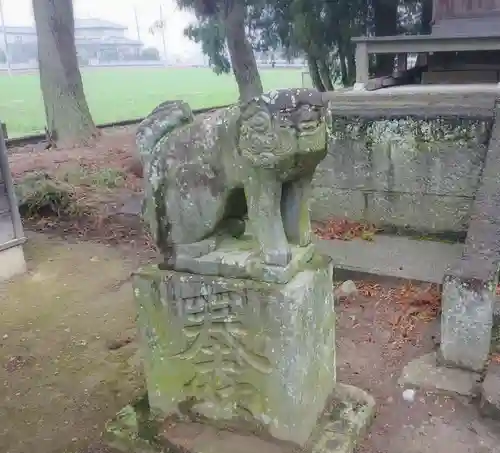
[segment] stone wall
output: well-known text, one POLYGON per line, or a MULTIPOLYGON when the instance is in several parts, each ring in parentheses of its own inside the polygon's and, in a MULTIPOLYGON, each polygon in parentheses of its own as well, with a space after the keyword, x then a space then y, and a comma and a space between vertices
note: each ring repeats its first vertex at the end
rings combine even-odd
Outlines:
POLYGON ((437 117, 425 118, 414 116, 389 119, 358 116, 343 116, 333 113, 332 118, 332 134, 328 154, 317 170, 311 208, 314 220, 324 220, 332 215, 374 223, 378 225, 410 229, 416 231, 437 233, 444 232, 462 232, 467 230, 471 205, 481 177, 491 130, 492 120, 457 117, 437 117))

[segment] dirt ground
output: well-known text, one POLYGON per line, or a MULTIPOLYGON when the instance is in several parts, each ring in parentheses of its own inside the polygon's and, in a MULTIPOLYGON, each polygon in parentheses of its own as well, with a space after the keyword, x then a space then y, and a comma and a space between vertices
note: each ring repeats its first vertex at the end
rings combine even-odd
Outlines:
POLYGON ((76 452, 98 438, 105 421, 132 398, 136 398, 144 390, 135 341, 135 316, 130 275, 142 259, 129 247, 119 248, 87 242, 70 242, 30 232, 25 250, 29 274, 0 285, 0 303, 2 307, 2 321, 0 327, 0 395, 2 406, 0 413, 0 451, 7 453, 27 453, 76 452))
POLYGON ((451 451, 455 453, 487 453, 500 452, 500 425, 480 419, 475 407, 471 402, 417 390, 414 402, 408 402, 402 397, 403 389, 397 383, 403 368, 409 361, 435 349, 436 343, 437 323, 417 319, 404 340, 398 327, 394 326, 394 319, 398 317, 398 301, 391 297, 391 289, 386 289, 371 296, 361 295, 340 305, 337 327, 338 380, 363 388, 375 397, 377 405, 377 415, 367 437, 358 449, 358 453, 434 453, 451 451))
MULTIPOLYGON (((152 260, 155 255, 136 215, 122 214, 136 210, 141 181, 129 171, 134 149, 132 128, 124 128, 105 135, 99 144, 92 149, 44 150, 42 146, 11 150, 10 161, 16 182, 32 170, 42 170, 54 175, 70 175, 81 201, 93 207, 92 212, 77 219, 25 219, 25 226, 30 232, 26 252, 30 270, 27 276, 0 285, 2 320, 0 328, 0 400, 4 401, 0 415, 0 451, 7 453, 105 453, 112 452, 100 443, 100 434, 106 421, 144 390, 134 327, 135 313, 129 275, 139 264, 152 260)), ((405 401, 397 381, 404 367, 410 360, 434 349, 435 326, 429 319, 436 315, 436 306, 424 316, 409 316, 408 306, 401 303, 400 290, 380 287, 366 282, 357 282, 362 291, 355 297, 340 302, 337 328, 338 380, 368 390, 377 400, 377 416, 367 437, 359 447, 358 453, 432 453, 451 451, 458 453, 500 453, 500 426, 480 420, 473 405, 467 401, 418 392, 413 402, 405 401)), ((413 288, 414 293, 428 294, 427 289, 413 288)))
POLYGON ((74 191, 73 197, 75 208, 79 215, 70 217, 33 219, 25 217, 24 222, 28 229, 38 231, 51 232, 59 236, 97 240, 112 243, 135 241, 144 241, 142 230, 137 214, 140 209, 142 181, 136 174, 134 165, 136 161, 134 134, 135 126, 104 130, 100 139, 94 146, 69 149, 45 149, 44 143, 9 149, 9 162, 15 183, 19 184, 28 175, 35 172, 44 172, 55 178, 68 184, 74 191))

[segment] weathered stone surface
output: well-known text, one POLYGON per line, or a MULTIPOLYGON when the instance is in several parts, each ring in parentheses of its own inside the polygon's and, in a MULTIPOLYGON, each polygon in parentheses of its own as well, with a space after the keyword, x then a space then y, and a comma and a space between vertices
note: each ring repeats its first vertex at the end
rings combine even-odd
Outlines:
POLYGON ((470 204, 469 200, 459 197, 444 196, 429 194, 399 192, 401 193, 378 192, 368 195, 368 208, 366 218, 368 222, 380 225, 385 225, 408 228, 418 231, 436 232, 449 232, 466 231, 470 213, 470 204))
POLYGON ((397 383, 404 387, 414 387, 421 388, 427 391, 432 391, 450 394, 456 394, 469 397, 473 397, 477 392, 480 375, 474 372, 453 368, 438 366, 437 359, 437 354, 433 352, 420 357, 412 361, 404 367, 402 375, 397 383))
POLYGON ((496 364, 489 364, 485 379, 481 386, 480 412, 483 416, 495 419, 500 421, 500 365, 496 364))
MULTIPOLYGON (((311 201, 311 219, 319 221, 324 221, 331 217, 343 217, 355 220, 365 220, 367 201, 368 195, 364 192, 358 189, 340 189, 328 186, 321 186, 317 185, 313 187, 311 201)), ((320 181, 316 176, 316 182, 320 181)))
POLYGON ((401 192, 421 192, 444 195, 474 196, 486 154, 490 128, 490 124, 484 121, 474 120, 413 119, 409 118, 397 120, 372 120, 333 118, 332 135, 328 154, 318 171, 326 167, 335 169, 335 174, 331 176, 329 182, 340 188, 348 188, 361 187, 366 190, 401 192))
POLYGON ((263 264, 258 253, 258 246, 252 236, 246 235, 236 239, 227 237, 218 241, 206 240, 202 242, 189 245, 190 251, 194 254, 182 253, 185 248, 181 246, 179 253, 175 260, 175 270, 199 274, 239 278, 247 278, 263 282, 278 283, 286 283, 291 280, 312 257, 314 253, 314 246, 311 244, 305 247, 290 247, 291 260, 285 267, 263 264))
MULTIPOLYGON (((472 119, 407 118, 395 119, 352 117, 343 117, 337 112, 332 120, 332 134, 327 155, 317 168, 313 182, 312 218, 322 220, 330 216, 346 216, 383 225, 406 226, 415 230, 430 231, 466 231, 469 220, 470 209, 479 181, 484 164, 491 127, 491 121, 472 119)), ((335 108, 332 102, 331 111, 335 108)))
POLYGON ((375 401, 371 395, 356 387, 338 383, 332 394, 328 405, 319 421, 316 431, 308 443, 311 453, 352 453, 366 433, 375 415, 375 401))
POLYGON ((378 226, 384 226, 406 228, 416 231, 435 233, 444 232, 466 232, 469 221, 472 198, 436 195, 426 193, 386 192, 379 192, 321 187, 314 187, 311 203, 311 217, 316 220, 324 220, 330 217, 346 217, 353 220, 358 220, 376 224, 378 226))
POLYGON ((462 257, 453 265, 444 281, 442 302, 443 306, 442 315, 441 353, 444 363, 479 371, 484 368, 490 351, 494 307, 496 300, 495 292, 499 277, 500 249, 500 187, 498 176, 500 169, 500 107, 496 105, 496 117, 491 136, 482 177, 472 210, 472 215, 462 257))
POLYGON ((492 325, 493 321, 493 308, 495 300, 495 287, 492 281, 469 280, 448 274, 444 280, 442 294, 441 334, 440 355, 440 362, 445 365, 476 371, 482 371, 484 367, 490 351, 492 325))
POLYGON ((311 242, 311 234, 308 204, 312 177, 316 166, 326 155, 327 139, 326 116, 321 94, 314 90, 296 89, 277 91, 243 104, 193 117, 189 106, 182 102, 166 102, 155 109, 138 128, 137 142, 144 165, 145 185, 144 218, 165 258, 167 265, 174 269, 178 245, 196 243, 211 236, 226 233, 232 229, 235 236, 243 232, 242 228, 229 228, 228 224, 243 222, 247 211, 264 263, 285 267, 291 259, 289 243, 305 247, 311 242))
POLYGON ((127 406, 106 426, 105 437, 109 444, 127 453, 162 453, 166 451, 179 451, 193 453, 288 453, 299 450, 310 453, 352 453, 372 422, 375 411, 375 401, 369 394, 353 386, 338 384, 329 398, 326 406, 317 423, 313 434, 308 440, 305 447, 298 449, 296 445, 271 438, 260 432, 253 435, 220 429, 211 425, 194 422, 176 421, 150 413, 146 414, 142 408, 143 403, 127 406))
POLYGON ((480 70, 434 71, 424 72, 422 75, 422 84, 471 84, 484 83, 489 84, 498 82, 498 74, 496 70, 487 70, 484 69, 480 70))
POLYGON ((349 279, 358 280, 363 279, 389 281, 395 283, 399 280, 404 280, 436 283, 438 285, 442 283, 445 273, 450 264, 460 257, 463 245, 414 239, 407 237, 376 234, 371 242, 356 238, 350 241, 340 240, 317 240, 315 244, 319 252, 331 257, 335 266, 334 275, 335 280, 349 279))
POLYGON ((261 427, 278 439, 291 441, 302 445, 308 438, 335 384, 335 318, 331 263, 323 257, 316 255, 286 284, 272 284, 247 280, 161 271, 154 267, 138 273, 134 278, 135 294, 139 312, 138 323, 142 339, 149 399, 152 408, 166 414, 182 413, 188 416, 200 415, 223 424, 245 421, 247 426, 261 427))

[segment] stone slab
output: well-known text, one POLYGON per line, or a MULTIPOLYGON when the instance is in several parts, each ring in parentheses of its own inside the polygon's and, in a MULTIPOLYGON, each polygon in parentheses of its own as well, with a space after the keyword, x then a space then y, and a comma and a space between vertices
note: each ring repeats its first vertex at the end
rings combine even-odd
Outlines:
POLYGON ((337 123, 337 133, 330 143, 327 155, 315 171, 314 185, 342 189, 355 189, 393 194, 426 194, 438 196, 474 197, 479 181, 487 152, 487 145, 491 130, 491 121, 482 121, 456 118, 447 120, 434 119, 422 120, 388 120, 383 118, 362 120, 338 118, 333 117, 333 121, 337 123))
POLYGON ((424 72, 422 75, 422 84, 451 84, 474 83, 480 83, 489 84, 498 82, 498 71, 494 70, 451 70, 447 71, 434 71, 424 72))
POLYGON ((442 330, 440 351, 444 363, 477 371, 484 370, 490 351, 494 307, 496 300, 495 290, 499 279, 500 247, 500 204, 498 174, 500 170, 500 106, 495 104, 496 115, 481 180, 472 209, 472 214, 462 257, 452 265, 444 280, 442 300, 442 330))
POLYGON ((346 278, 350 274, 367 275, 379 278, 393 278, 428 282, 441 284, 448 266, 461 256, 462 244, 452 244, 441 242, 411 239, 407 237, 383 235, 375 235, 373 241, 367 241, 356 239, 351 241, 331 240, 319 240, 316 244, 319 251, 331 257, 335 267, 335 274, 339 269, 346 278))
POLYGON ((0 281, 8 280, 17 275, 23 274, 27 271, 27 267, 24 255, 23 245, 21 244, 7 249, 5 249, 0 251, 0 281))
MULTIPOLYGON (((470 219, 470 209, 481 177, 491 131, 491 119, 484 120, 456 117, 445 119, 431 116, 427 118, 386 118, 380 113, 378 117, 366 116, 361 109, 357 115, 346 115, 340 111, 332 116, 334 130, 327 155, 317 168, 315 173, 311 203, 313 220, 324 220, 331 216, 362 220, 381 226, 390 225, 425 232, 465 232, 470 219)), ((333 108, 338 108, 337 102, 332 101, 333 108)))
POLYGON ((303 444, 308 438, 335 383, 335 315, 332 285, 332 266, 328 258, 316 254, 288 284, 273 284, 241 279, 163 271, 153 266, 137 273, 134 277, 135 298, 138 306, 138 324, 142 346, 150 403, 153 409, 164 414, 178 413, 197 414, 224 425, 243 422, 248 425, 261 427, 277 438, 303 444))
POLYGON ((175 259, 174 267, 176 271, 233 278, 245 278, 272 283, 286 283, 294 277, 302 266, 310 260, 314 253, 314 245, 303 247, 291 246, 292 258, 289 264, 285 267, 268 265, 264 264, 258 252, 258 246, 249 234, 238 239, 224 238, 220 240, 210 239, 197 243, 179 247, 179 252, 175 259))
POLYGON ((365 434, 373 419, 375 412, 375 401, 371 396, 362 390, 349 385, 337 384, 329 398, 328 402, 304 448, 285 442, 279 441, 262 433, 253 434, 219 429, 212 425, 198 422, 175 421, 171 419, 155 419, 143 401, 126 407, 112 420, 106 426, 105 439, 113 447, 128 453, 158 453, 168 451, 176 451, 186 453, 290 453, 294 452, 315 453, 352 453, 365 434))
POLYGON ((414 231, 425 233, 435 233, 462 232, 466 231, 470 216, 471 199, 466 197, 441 196, 425 193, 402 193, 376 192, 367 195, 367 207, 364 221, 380 226, 393 226, 405 229, 408 228, 414 231))
POLYGON ((480 374, 455 368, 448 368, 437 365, 437 353, 433 352, 422 356, 412 361, 404 367, 402 374, 398 382, 402 387, 416 387, 432 392, 460 395, 470 397, 476 396, 480 374))
POLYGON ((479 406, 480 411, 483 416, 497 420, 500 420, 500 365, 490 363, 484 380, 481 386, 481 396, 479 406))
POLYGON ((496 300, 491 282, 470 281, 466 279, 452 276, 446 276, 443 284, 442 299, 440 361, 447 366, 453 366, 479 372, 483 370, 490 352, 491 342, 491 334, 493 322, 493 308, 496 300))
POLYGON ((313 197, 311 201, 311 209, 312 219, 318 221, 324 221, 332 217, 347 218, 371 223, 381 227, 396 227, 404 229, 408 228, 423 233, 465 233, 470 219, 470 210, 474 198, 465 196, 445 196, 426 193, 376 192, 357 189, 344 189, 322 186, 318 186, 313 189, 313 197))

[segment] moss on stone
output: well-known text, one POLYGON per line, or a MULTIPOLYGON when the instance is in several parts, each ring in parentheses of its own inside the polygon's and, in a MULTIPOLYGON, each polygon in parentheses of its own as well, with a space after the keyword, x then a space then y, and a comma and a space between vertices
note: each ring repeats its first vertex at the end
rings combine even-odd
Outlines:
POLYGON ((358 118, 336 118, 332 120, 331 135, 332 140, 361 142, 368 148, 381 147, 385 148, 389 147, 404 150, 408 150, 416 152, 432 152, 442 148, 443 143, 452 143, 457 147, 467 147, 474 143, 481 143, 488 131, 488 123, 481 120, 435 118, 431 119, 419 119, 408 117, 397 119, 383 119, 377 120, 358 118))

